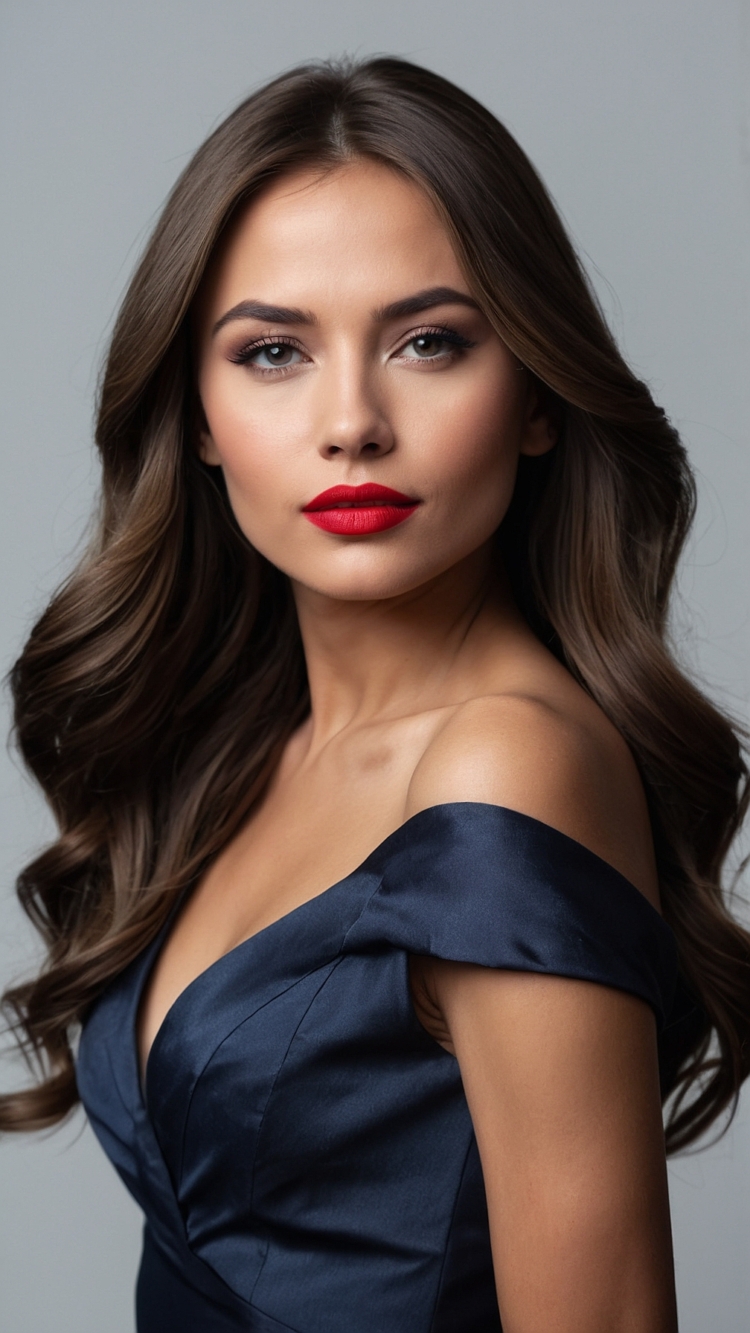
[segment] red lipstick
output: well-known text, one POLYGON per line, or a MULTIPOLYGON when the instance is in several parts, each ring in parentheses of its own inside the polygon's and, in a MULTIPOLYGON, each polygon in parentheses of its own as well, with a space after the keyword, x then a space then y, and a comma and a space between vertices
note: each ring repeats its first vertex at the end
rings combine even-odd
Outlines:
POLYGON ((340 535, 357 536, 383 531, 405 521, 417 508, 420 502, 395 490, 373 483, 367 483, 359 486, 337 485, 321 493, 303 507, 302 511, 308 520, 324 530, 340 535))

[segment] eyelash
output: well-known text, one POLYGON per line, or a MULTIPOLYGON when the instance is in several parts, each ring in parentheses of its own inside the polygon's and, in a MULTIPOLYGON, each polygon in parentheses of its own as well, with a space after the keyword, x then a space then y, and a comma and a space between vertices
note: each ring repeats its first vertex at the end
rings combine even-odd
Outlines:
MULTIPOLYGON (((440 326, 425 326, 414 331, 402 345, 399 351, 403 350, 420 337, 433 337, 450 345, 451 349, 450 357, 477 346, 475 342, 463 336, 455 330, 440 326)), ((265 346, 287 347, 301 352, 303 350, 294 338, 267 335, 244 346, 229 358, 234 363, 240 365, 249 364, 253 356, 265 346)), ((254 371, 264 376, 281 376, 295 367, 289 366, 265 367, 253 366, 254 371)), ((440 356, 425 358, 408 358, 415 361, 421 360, 425 363, 440 360, 440 356)))

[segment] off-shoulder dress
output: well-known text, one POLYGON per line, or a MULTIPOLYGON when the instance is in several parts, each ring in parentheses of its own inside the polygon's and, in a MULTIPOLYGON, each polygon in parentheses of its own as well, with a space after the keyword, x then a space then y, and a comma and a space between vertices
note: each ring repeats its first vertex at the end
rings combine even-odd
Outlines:
POLYGON ((578 978, 630 992, 650 1004, 667 1041, 677 974, 675 939, 660 915, 628 880, 582 845, 539 821, 501 806, 469 802, 433 806, 410 818, 344 879, 231 950, 195 979, 170 1008, 151 1048, 142 1089, 137 1056, 136 1023, 140 995, 170 923, 96 1001, 83 1027, 76 1066, 80 1093, 95 1133, 145 1215, 144 1246, 136 1293, 137 1333, 488 1333, 500 1329, 481 1166, 457 1060, 430 1037, 417 1020, 409 994, 409 954, 578 978))

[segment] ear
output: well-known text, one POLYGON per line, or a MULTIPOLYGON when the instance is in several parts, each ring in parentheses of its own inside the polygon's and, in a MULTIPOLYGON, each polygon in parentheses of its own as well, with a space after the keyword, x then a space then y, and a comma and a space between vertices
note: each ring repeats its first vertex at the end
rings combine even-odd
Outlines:
POLYGON ((196 421, 195 428, 196 450, 201 461, 209 466, 221 466, 221 460, 213 440, 202 403, 198 400, 196 404, 196 421))
POLYGON ((540 456, 550 451, 557 443, 560 432, 560 406, 555 395, 531 372, 527 371, 528 385, 520 453, 527 456, 540 456))
POLYGON ((221 460, 215 445, 213 438, 207 428, 199 430, 198 439, 198 453, 202 462, 211 466, 221 466, 221 460))

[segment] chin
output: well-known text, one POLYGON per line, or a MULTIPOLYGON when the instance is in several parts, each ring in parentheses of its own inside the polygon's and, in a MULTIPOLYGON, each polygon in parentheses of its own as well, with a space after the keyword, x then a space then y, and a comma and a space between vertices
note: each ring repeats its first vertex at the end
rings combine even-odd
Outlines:
POLYGON ((371 601, 386 600, 409 593, 429 580, 418 575, 407 577, 392 575, 370 575, 359 573, 343 578, 327 577, 322 574, 316 577, 308 572, 301 578, 290 572, 289 577, 295 586, 307 589, 321 596, 338 601, 371 601))
POLYGON ((355 568, 341 569, 324 568, 322 561, 317 568, 308 564, 306 568, 284 570, 294 584, 333 600, 366 602, 391 599, 407 595, 430 583, 444 574, 462 559, 469 552, 447 555, 441 562, 433 558, 404 562, 365 560, 357 560, 355 568))

